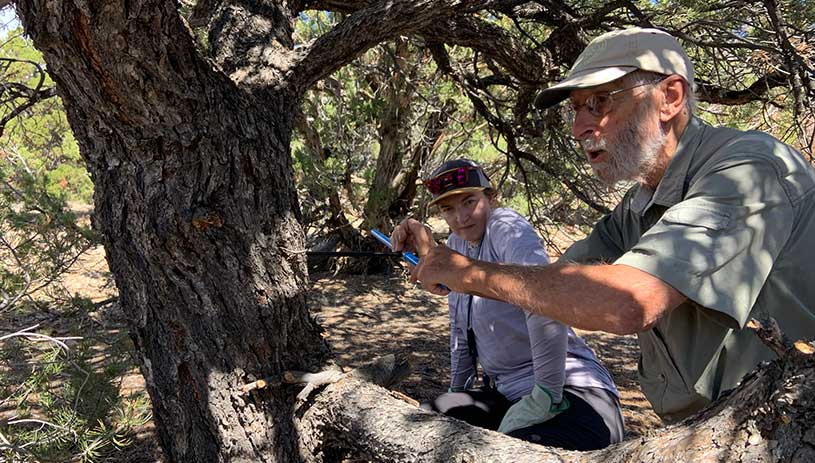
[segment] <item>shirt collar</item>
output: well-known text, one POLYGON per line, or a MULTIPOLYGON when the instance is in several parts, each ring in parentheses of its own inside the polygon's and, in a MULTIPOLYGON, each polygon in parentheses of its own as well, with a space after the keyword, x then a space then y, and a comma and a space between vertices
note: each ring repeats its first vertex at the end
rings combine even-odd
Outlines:
POLYGON ((702 137, 703 123, 697 117, 692 116, 679 141, 675 152, 667 167, 665 172, 655 191, 644 185, 640 185, 631 202, 631 209, 641 216, 654 204, 664 206, 668 208, 680 202, 684 196, 689 169, 702 137))

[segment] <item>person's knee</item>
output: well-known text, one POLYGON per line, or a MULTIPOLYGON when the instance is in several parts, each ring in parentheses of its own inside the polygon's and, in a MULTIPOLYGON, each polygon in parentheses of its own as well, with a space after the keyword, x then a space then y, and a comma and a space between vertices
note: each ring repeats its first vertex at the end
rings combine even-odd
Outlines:
POLYGON ((435 406, 435 401, 424 401, 420 403, 420 409, 428 411, 432 411, 439 412, 439 411, 435 406))
POLYGON ((473 425, 496 430, 501 417, 505 411, 505 407, 495 406, 498 400, 494 397, 475 392, 449 392, 437 396, 434 400, 420 404, 423 409, 437 412, 466 422, 473 425))

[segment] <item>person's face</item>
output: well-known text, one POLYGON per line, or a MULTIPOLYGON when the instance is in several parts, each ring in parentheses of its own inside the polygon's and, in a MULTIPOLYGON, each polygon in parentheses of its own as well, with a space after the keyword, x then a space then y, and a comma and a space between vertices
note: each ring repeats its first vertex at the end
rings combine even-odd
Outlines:
MULTIPOLYGON (((573 134, 585 152, 595 174, 606 184, 613 185, 621 181, 636 181, 648 184, 660 164, 661 151, 665 143, 666 135, 660 126, 657 96, 658 92, 652 92, 654 85, 645 85, 620 92, 613 96, 613 103, 609 112, 599 117, 594 116, 584 107, 577 111, 573 125, 573 134)), ((575 90, 571 95, 572 102, 579 106, 584 103, 589 96, 624 88, 619 80, 596 88, 575 90)))
POLYGON ((490 214, 491 208, 490 198, 482 191, 457 194, 441 199, 437 204, 441 214, 448 225, 452 233, 469 242, 479 242, 483 237, 490 214))

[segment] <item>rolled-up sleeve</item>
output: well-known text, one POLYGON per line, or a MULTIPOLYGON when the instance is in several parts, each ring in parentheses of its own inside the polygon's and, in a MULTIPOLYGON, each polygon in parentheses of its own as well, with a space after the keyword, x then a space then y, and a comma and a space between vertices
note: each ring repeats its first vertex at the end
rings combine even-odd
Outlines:
POLYGON ((793 208, 781 181, 781 168, 765 157, 740 155, 729 157, 711 168, 690 185, 685 200, 669 208, 657 223, 644 234, 637 244, 615 262, 637 268, 659 278, 702 306, 717 311, 727 317, 716 316, 716 320, 734 329, 743 327, 776 259, 788 238, 793 224, 793 208))

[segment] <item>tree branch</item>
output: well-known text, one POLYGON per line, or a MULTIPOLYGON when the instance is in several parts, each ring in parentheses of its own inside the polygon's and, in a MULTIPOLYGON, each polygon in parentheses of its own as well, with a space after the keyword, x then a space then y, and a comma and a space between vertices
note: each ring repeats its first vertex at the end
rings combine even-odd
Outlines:
POLYGON ((0 119, 0 137, 2 137, 4 133, 6 125, 16 117, 28 109, 40 102, 57 95, 55 86, 45 89, 31 92, 27 97, 25 101, 13 107, 11 111, 0 119))
POLYGON ((324 11, 329 11, 349 14, 369 6, 372 2, 364 0, 312 0, 310 1, 306 0, 301 6, 302 9, 308 9, 324 11))
POLYGON ((787 82, 786 76, 780 71, 765 75, 757 80, 747 88, 742 90, 732 90, 712 85, 706 82, 697 81, 697 98, 700 101, 724 105, 742 105, 752 101, 768 99, 766 96, 771 89, 786 86, 787 82))
POLYGON ((20 83, 10 82, 6 83, 0 82, 0 104, 12 106, 12 110, 0 119, 0 138, 3 135, 6 124, 23 112, 37 103, 56 95, 56 90, 54 87, 42 88, 45 81, 46 73, 40 64, 29 60, 9 58, 0 58, 0 62, 5 63, 4 68, 16 63, 24 63, 33 66, 39 76, 36 86, 32 88, 20 83), (19 98, 24 101, 18 103, 19 98))
POLYGON ((468 47, 483 53, 499 64, 523 84, 538 85, 542 84, 543 63, 540 55, 526 48, 523 43, 503 28, 483 20, 472 18, 456 18, 448 21, 436 23, 421 30, 420 34, 431 41, 468 47))
POLYGON ((288 80, 288 84, 298 96, 315 83, 352 61, 368 49, 389 38, 418 31, 440 21, 444 21, 456 15, 489 7, 493 3, 488 0, 447 0, 443 1, 423 0, 419 1, 403 0, 391 0, 378 2, 353 13, 330 31, 319 38, 303 52, 302 58, 292 66, 288 80))
POLYGON ((393 462, 408 461, 427 462, 450 461, 484 462, 503 461, 547 463, 615 461, 621 462, 704 461, 738 462, 743 461, 810 461, 815 454, 811 447, 815 430, 815 400, 815 363, 810 344, 802 343, 797 355, 786 356, 759 367, 744 378, 740 386, 709 407, 680 424, 652 431, 646 438, 628 440, 601 450, 586 452, 570 452, 548 447, 538 446, 491 431, 475 427, 440 414, 425 411, 393 398, 384 389, 348 376, 329 386, 314 399, 298 422, 304 454, 312 456, 311 461, 332 460, 325 455, 351 450, 346 456, 360 457, 365 461, 393 462))
POLYGON ((772 318, 761 320, 751 318, 746 325, 746 328, 754 330, 763 343, 780 357, 783 357, 792 345, 782 332, 776 320, 772 318))

